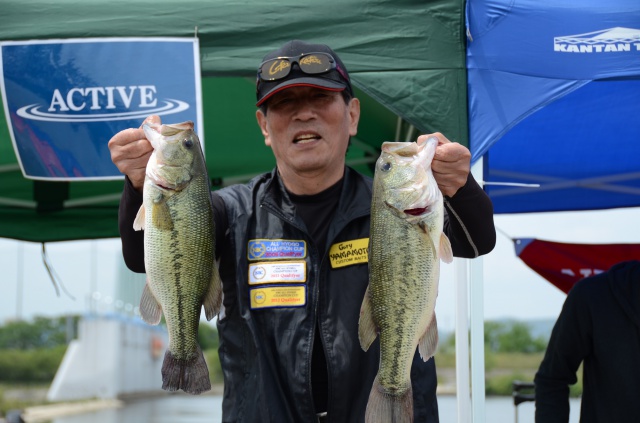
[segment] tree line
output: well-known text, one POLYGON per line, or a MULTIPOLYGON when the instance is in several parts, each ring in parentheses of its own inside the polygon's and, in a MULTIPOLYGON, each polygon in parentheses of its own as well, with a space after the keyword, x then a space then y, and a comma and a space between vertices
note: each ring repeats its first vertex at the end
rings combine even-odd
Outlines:
MULTIPOLYGON (((541 336, 534 337, 530 326, 524 322, 514 321, 485 321, 484 328, 484 339, 485 351, 492 353, 522 353, 527 354, 540 353, 545 351, 548 341, 547 337, 541 336)), ((439 351, 446 353, 453 353, 455 350, 455 336, 452 334, 445 338, 439 347, 439 351)))
MULTIPOLYGON (((52 318, 46 317, 36 317, 31 320, 21 320, 9 321, 0 326, 0 382, 51 383, 64 356, 68 344, 77 334, 78 323, 80 319, 79 314, 52 318)), ((198 338, 202 351, 211 351, 207 356, 217 361, 218 336, 215 327, 209 324, 200 324, 198 338)), ((221 373, 218 369, 220 364, 216 362, 211 366, 212 373, 217 379, 221 378, 221 373)))
MULTIPOLYGON (((69 342, 75 337, 80 316, 75 315, 50 318, 46 317, 36 317, 30 321, 10 321, 0 327, 0 382, 51 382, 63 357, 69 342)), ((548 341, 543 337, 533 337, 529 325, 521 322, 506 322, 486 321, 485 326, 485 348, 487 352, 498 353, 539 353, 545 350, 548 341)), ((198 340, 201 347, 206 353, 210 366, 212 381, 221 381, 222 376, 217 355, 218 337, 216 328, 209 324, 199 324, 198 340)), ((455 351, 455 337, 452 335, 443 340, 438 350, 445 353, 455 351)))

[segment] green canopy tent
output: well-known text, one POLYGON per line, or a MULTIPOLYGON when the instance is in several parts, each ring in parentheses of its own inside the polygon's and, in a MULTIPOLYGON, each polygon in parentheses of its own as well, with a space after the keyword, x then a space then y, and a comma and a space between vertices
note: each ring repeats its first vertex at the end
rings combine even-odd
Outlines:
MULTIPOLYGON (((255 74, 257 65, 265 54, 292 38, 327 44, 337 51, 349 69, 357 96, 362 100, 362 114, 358 135, 354 138, 347 157, 349 164, 368 174, 383 141, 395 139, 413 139, 420 133, 440 131, 453 141, 467 145, 466 80, 462 0, 409 1, 405 0, 327 0, 320 2, 307 0, 181 1, 153 0, 78 1, 64 0, 4 0, 0 8, 0 41, 105 37, 198 37, 200 46, 205 146, 208 170, 215 187, 248 180, 253 175, 272 169, 274 158, 265 144, 255 121, 255 74)), ((4 116, 0 121, 0 237, 39 242, 117 237, 117 210, 122 181, 92 182, 49 182, 24 179, 18 165, 4 116)))

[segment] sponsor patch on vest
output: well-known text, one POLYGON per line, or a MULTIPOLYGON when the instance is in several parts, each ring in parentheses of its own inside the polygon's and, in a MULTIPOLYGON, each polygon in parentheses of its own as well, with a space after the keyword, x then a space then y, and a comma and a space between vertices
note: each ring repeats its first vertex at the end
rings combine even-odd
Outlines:
POLYGON ((306 286, 302 285, 293 286, 283 285, 277 286, 259 287, 250 289, 250 303, 252 309, 291 307, 298 307, 306 305, 306 286))
POLYGON ((333 244, 330 248, 329 254, 331 266, 333 268, 338 268, 361 263, 368 263, 368 250, 369 238, 362 238, 360 239, 352 240, 333 244))
POLYGON ((250 285, 253 285, 282 282, 288 283, 295 282, 306 282, 306 261, 280 261, 278 262, 259 262, 250 264, 248 276, 250 285))
POLYGON ((257 239, 248 241, 248 260, 260 260, 292 259, 293 258, 300 259, 306 257, 306 242, 303 240, 266 239, 265 239, 257 239))

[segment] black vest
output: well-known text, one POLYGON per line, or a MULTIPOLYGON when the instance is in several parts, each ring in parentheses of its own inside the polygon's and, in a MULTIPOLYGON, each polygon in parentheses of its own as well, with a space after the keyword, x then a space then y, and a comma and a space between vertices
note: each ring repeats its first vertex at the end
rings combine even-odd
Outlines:
MULTIPOLYGON (((335 251, 320 251, 308 235, 275 171, 255 178, 246 185, 237 185, 216 191, 224 201, 230 229, 223 244, 216 246, 221 255, 221 272, 224 288, 223 311, 217 323, 220 337, 220 356, 224 377, 223 422, 298 423, 314 422, 316 418, 311 390, 311 360, 317 321, 327 361, 329 386, 328 421, 335 423, 362 423, 371 387, 379 366, 379 345, 377 339, 366 354, 361 348, 358 339, 358 323, 361 304, 368 282, 368 264, 356 260, 341 267, 331 267, 345 264, 343 250, 353 251, 352 257, 362 258, 359 247, 369 235, 372 181, 347 167, 337 211, 329 229, 327 245, 334 246, 335 251)), ((416 354, 412 369, 415 422, 437 422, 436 377, 434 359, 425 363, 416 354)))

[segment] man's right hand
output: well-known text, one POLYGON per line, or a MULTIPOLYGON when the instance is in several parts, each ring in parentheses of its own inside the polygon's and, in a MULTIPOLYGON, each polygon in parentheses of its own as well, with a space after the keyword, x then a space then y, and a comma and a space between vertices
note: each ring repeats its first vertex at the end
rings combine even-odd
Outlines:
MULTIPOLYGON (((109 140, 108 145, 111 155, 112 162, 115 164, 119 171, 127 176, 135 189, 141 192, 143 188, 147 163, 152 152, 153 148, 147 139, 141 126, 140 128, 131 128, 120 131, 109 140)), ((159 116, 152 115, 146 118, 143 123, 161 124, 161 120, 159 116)))

